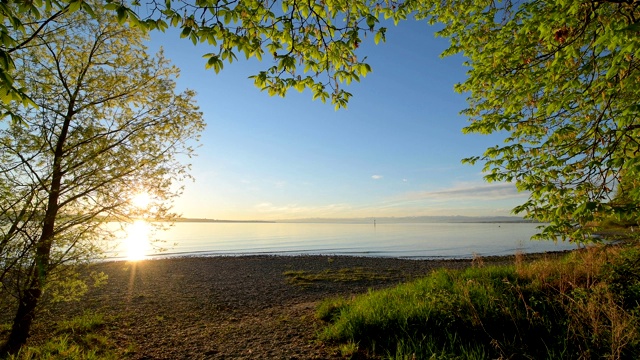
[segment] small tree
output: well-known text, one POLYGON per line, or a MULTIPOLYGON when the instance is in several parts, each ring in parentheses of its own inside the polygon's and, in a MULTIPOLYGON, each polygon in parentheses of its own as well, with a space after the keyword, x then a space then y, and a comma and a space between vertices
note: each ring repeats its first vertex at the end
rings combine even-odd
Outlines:
POLYGON ((35 45, 16 53, 16 79, 28 89, 38 107, 16 106, 11 110, 22 118, 19 122, 5 120, 0 129, 0 263, 1 297, 13 296, 16 311, 11 332, 3 351, 14 352, 26 341, 39 302, 44 290, 54 285, 59 271, 68 270, 63 264, 84 262, 101 255, 100 241, 110 236, 102 220, 128 221, 141 214, 131 200, 139 193, 148 193, 155 201, 143 210, 148 218, 166 219, 171 217, 169 201, 180 193, 179 182, 187 177, 188 166, 180 161, 192 154, 191 140, 196 140, 204 126, 202 115, 195 104, 193 91, 176 93, 174 78, 179 74, 160 53, 154 57, 148 55, 142 41, 146 38, 141 31, 121 25, 99 11, 92 16, 80 11, 55 20, 55 31, 43 32, 31 41, 35 45))
MULTIPOLYGON (((483 156, 468 158, 466 162, 484 161, 487 181, 514 181, 520 191, 530 192, 529 200, 514 210, 531 218, 550 223, 539 237, 555 239, 558 234, 579 241, 589 241, 587 224, 600 221, 612 215, 637 217, 638 208, 611 201, 624 177, 637 180, 640 176, 640 36, 640 2, 635 0, 571 1, 558 0, 502 1, 453 0, 449 1, 418 0, 413 5, 420 15, 445 24, 439 35, 451 38, 451 46, 444 55, 461 53, 468 58, 468 79, 457 86, 458 90, 469 94, 469 108, 463 112, 472 121, 464 132, 477 133, 503 132, 508 135, 505 144, 487 149, 483 156)), ((640 204, 640 187, 622 189, 630 204, 640 204)))

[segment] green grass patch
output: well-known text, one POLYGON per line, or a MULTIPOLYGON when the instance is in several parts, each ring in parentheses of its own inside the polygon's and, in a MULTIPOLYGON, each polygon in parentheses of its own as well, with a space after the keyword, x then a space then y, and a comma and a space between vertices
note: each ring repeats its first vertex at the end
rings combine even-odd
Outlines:
POLYGON ((61 333, 87 333, 98 329, 105 324, 105 319, 103 315, 98 313, 91 313, 85 312, 84 314, 75 317, 69 320, 64 320, 59 322, 57 331, 61 333))
POLYGON ((436 358, 484 359, 489 358, 637 358, 640 354, 640 337, 638 328, 640 323, 640 250, 635 247, 612 248, 608 247, 573 253, 561 259, 524 263, 518 259, 514 265, 471 268, 463 270, 439 270, 426 277, 388 289, 376 291, 350 299, 328 299, 317 307, 316 316, 328 323, 320 335, 323 341, 352 346, 356 343, 362 351, 393 359, 436 358))
POLYGON ((321 282, 356 282, 369 281, 390 280, 397 277, 397 272, 390 270, 380 272, 361 267, 352 267, 354 268, 326 269, 319 272, 315 272, 300 270, 290 270, 283 273, 288 283, 300 286, 308 286, 314 283, 321 282))
POLYGON ((104 332, 105 319, 103 315, 92 313, 86 313, 68 320, 60 321, 52 331, 52 336, 43 343, 37 344, 30 344, 23 346, 17 354, 9 357, 10 360, 51 359, 89 360, 98 359, 120 359, 123 355, 109 337, 104 332))

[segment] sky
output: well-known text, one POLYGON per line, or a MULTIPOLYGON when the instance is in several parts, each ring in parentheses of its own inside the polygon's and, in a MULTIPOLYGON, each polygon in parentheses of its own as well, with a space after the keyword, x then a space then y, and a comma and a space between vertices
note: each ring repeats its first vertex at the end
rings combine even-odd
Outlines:
POLYGON ((247 60, 239 53, 239 61, 226 65, 219 74, 205 68, 204 54, 211 52, 205 44, 194 45, 174 32, 153 33, 147 45, 153 53, 162 47, 166 57, 182 70, 177 86, 181 89, 190 88, 197 92, 197 101, 207 123, 195 158, 190 159, 194 181, 185 183, 185 190, 173 209, 184 217, 197 218, 248 220, 277 220, 301 218, 401 217, 438 215, 489 216, 510 215, 512 208, 526 200, 526 194, 518 193, 513 184, 487 183, 483 180, 482 167, 461 164, 461 158, 482 154, 486 148, 501 143, 503 135, 462 134, 467 119, 458 113, 466 107, 465 95, 456 93, 453 88, 456 83, 464 81, 466 70, 461 56, 441 58, 440 54, 447 46, 448 40, 434 37, 435 29, 424 22, 409 21, 388 27, 386 43, 374 45, 372 37, 364 40, 359 49, 359 58, 366 57, 373 71, 359 82, 344 88, 353 94, 347 109, 335 110, 333 105, 312 100, 312 92, 291 90, 285 98, 272 97, 256 88, 248 77, 273 65, 273 60, 265 56, 262 62, 247 60))

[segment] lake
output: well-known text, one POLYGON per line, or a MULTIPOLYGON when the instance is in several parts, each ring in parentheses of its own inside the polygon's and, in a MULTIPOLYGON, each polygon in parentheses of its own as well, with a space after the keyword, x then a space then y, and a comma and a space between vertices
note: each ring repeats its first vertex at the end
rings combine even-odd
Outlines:
POLYGON ((124 239, 116 248, 108 252, 108 257, 112 259, 130 258, 134 259, 182 256, 217 256, 266 254, 281 255, 338 255, 424 259, 470 258, 474 256, 510 255, 520 252, 526 253, 556 251, 575 249, 577 245, 560 242, 556 244, 550 241, 529 241, 530 237, 537 232, 537 224, 525 223, 420 223, 372 224, 312 223, 193 223, 185 222, 177 223, 168 230, 150 235, 148 223, 139 222, 130 226, 129 234, 120 236, 124 239), (150 237, 162 240, 161 246, 168 248, 161 252, 146 243, 150 237))

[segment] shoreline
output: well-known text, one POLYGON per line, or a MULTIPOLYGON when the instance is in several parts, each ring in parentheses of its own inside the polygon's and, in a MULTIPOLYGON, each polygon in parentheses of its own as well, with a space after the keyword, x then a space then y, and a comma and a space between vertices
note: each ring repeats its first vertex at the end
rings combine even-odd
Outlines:
MULTIPOLYGON (((137 261, 110 261, 90 264, 88 269, 102 271, 109 276, 107 284, 98 288, 93 288, 78 302, 57 304, 34 325, 33 342, 43 342, 61 320, 88 313, 102 314, 107 321, 102 330, 126 359, 341 359, 336 349, 316 341, 316 334, 323 324, 314 315, 319 302, 330 297, 351 297, 373 290, 393 286, 428 274, 437 269, 460 269, 475 265, 513 264, 516 255, 470 259, 442 260, 413 260, 386 258, 340 256, 259 256, 187 257, 137 261), (289 274, 322 274, 317 281, 297 282, 289 274), (350 269, 358 276, 336 280, 335 275, 350 269)), ((524 255, 525 260, 558 257, 567 252, 524 255)))
MULTIPOLYGON (((517 254, 527 257, 549 254, 563 254, 582 249, 580 247, 575 249, 568 249, 548 251, 538 251, 526 252, 516 251, 512 254, 496 255, 490 255, 474 254, 466 256, 405 256, 373 255, 364 252, 360 253, 348 254, 334 253, 336 254, 314 253, 308 253, 296 251, 271 252, 223 253, 213 253, 209 251, 182 252, 147 255, 145 258, 134 261, 150 261, 176 259, 191 258, 224 258, 229 257, 233 258, 252 257, 334 257, 382 259, 392 259, 414 261, 458 261, 471 260, 479 257, 484 259, 488 259, 508 257, 513 257, 517 254)), ((96 259, 97 262, 132 261, 123 256, 121 257, 111 257, 100 259, 96 259)))

